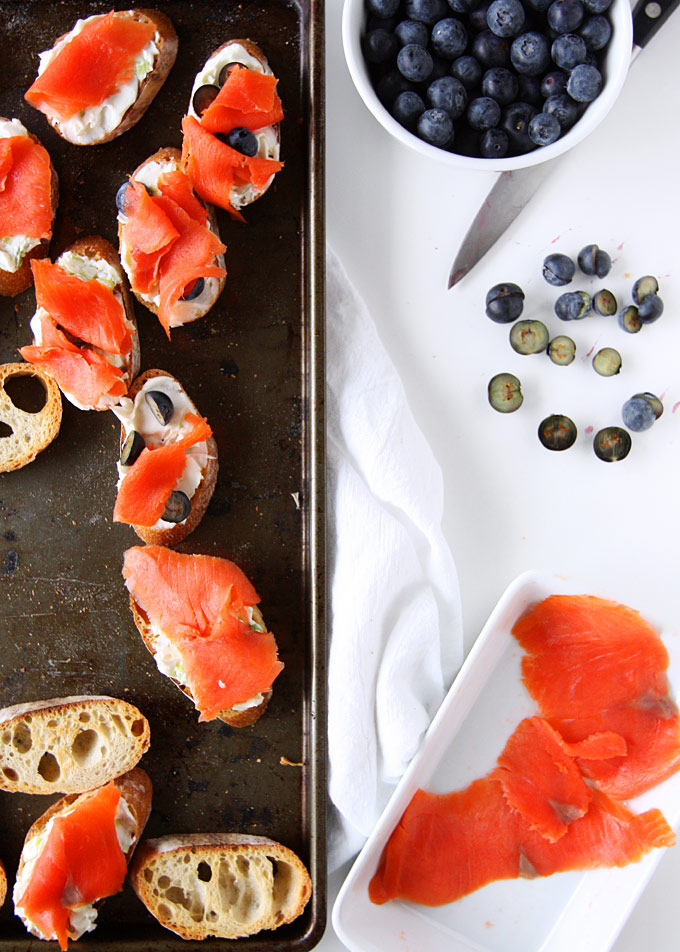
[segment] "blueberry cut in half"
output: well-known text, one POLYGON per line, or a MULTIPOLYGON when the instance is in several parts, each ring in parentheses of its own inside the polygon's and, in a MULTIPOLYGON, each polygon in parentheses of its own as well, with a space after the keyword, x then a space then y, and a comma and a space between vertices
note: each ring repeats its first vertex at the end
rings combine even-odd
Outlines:
POLYGON ((567 449, 573 445, 577 436, 577 427, 569 417, 557 414, 553 414, 544 419, 538 426, 538 436, 542 445, 549 450, 558 451, 567 449))
POLYGON ((178 523, 185 521, 189 515, 191 510, 191 502, 187 494, 180 490, 173 490, 168 499, 163 513, 161 517, 165 522, 178 523))
POLYGON ((170 397, 162 391, 154 390, 150 390, 145 393, 145 400, 155 419, 162 425, 167 425, 174 413, 174 404, 170 397))

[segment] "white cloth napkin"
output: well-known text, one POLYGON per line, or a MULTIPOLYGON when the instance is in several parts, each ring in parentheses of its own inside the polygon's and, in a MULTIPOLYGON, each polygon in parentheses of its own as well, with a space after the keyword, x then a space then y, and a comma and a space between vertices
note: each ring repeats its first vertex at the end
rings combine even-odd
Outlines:
POLYGON ((441 471, 409 409, 400 379, 378 337, 374 323, 334 253, 327 250, 327 416, 329 581, 330 585, 329 725, 328 730, 330 766, 329 869, 335 869, 357 852, 372 829, 436 711, 462 658, 463 646, 458 580, 451 553, 440 529, 443 493, 441 471))

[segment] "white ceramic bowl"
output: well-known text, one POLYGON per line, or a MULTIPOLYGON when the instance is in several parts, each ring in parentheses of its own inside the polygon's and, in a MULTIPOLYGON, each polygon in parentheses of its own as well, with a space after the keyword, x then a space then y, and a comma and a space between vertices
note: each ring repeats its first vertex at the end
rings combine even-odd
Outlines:
POLYGON ((389 133, 409 148, 461 170, 472 169, 500 172, 539 164, 565 152, 582 140, 599 125, 618 97, 628 71, 632 49, 632 21, 630 0, 613 0, 610 10, 613 33, 606 52, 604 67, 604 87, 598 98, 588 105, 583 115, 570 130, 549 146, 541 147, 523 155, 498 159, 464 156, 430 145, 411 133, 398 123, 381 103, 373 87, 363 55, 361 41, 366 18, 365 0, 344 0, 342 31, 345 56, 352 79, 363 101, 374 116, 389 133))

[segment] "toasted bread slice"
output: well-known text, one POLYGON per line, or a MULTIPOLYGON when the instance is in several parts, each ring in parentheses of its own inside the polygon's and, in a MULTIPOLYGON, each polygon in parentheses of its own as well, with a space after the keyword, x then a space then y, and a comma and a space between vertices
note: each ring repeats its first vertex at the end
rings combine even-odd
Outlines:
POLYGON ((3 864, 0 861, 0 907, 4 904, 7 892, 7 881, 6 872, 3 864))
MULTIPOLYGON (((221 710, 216 717, 231 726, 238 728, 250 726, 264 714, 272 695, 271 690, 263 694, 263 699, 260 703, 241 710, 221 710)), ((157 651, 156 639, 148 616, 131 594, 130 604, 135 624, 147 648, 155 660, 157 651)), ((171 675, 166 675, 191 701, 196 702, 189 687, 171 675)))
MULTIPOLYGON (((219 467, 217 444, 212 436, 206 440, 205 462, 200 466, 200 478, 192 493, 187 492, 191 506, 188 517, 174 524, 159 520, 159 524, 152 526, 133 525, 135 532, 146 543, 170 546, 178 544, 194 530, 203 517, 215 489, 219 467)), ((131 414, 135 412, 135 407, 145 400, 145 389, 164 389, 164 381, 170 381, 175 394, 180 393, 185 410, 198 415, 198 411, 179 381, 171 375, 160 369, 151 369, 138 376, 129 391, 128 400, 122 402, 122 406, 115 411, 122 424, 120 445, 122 450, 131 431, 134 427, 131 414)), ((171 419, 166 427, 159 426, 146 436, 156 444, 174 442, 169 436, 171 426, 176 426, 177 421, 171 419)), ((126 470, 119 462, 119 472, 123 478, 126 470)))
MULTIPOLYGON (((257 43, 247 38, 229 40, 216 49, 210 56, 194 79, 188 110, 188 114, 200 122, 201 114, 197 108, 199 104, 196 94, 201 87, 208 86, 219 87, 220 73, 231 64, 238 65, 269 75, 273 73, 266 56, 257 43)), ((279 122, 253 131, 258 145, 257 157, 279 161, 281 139, 279 122)), ((263 185, 257 187, 251 183, 231 186, 230 205, 237 210, 251 204, 262 196, 268 189, 276 177, 272 175, 263 185)))
POLYGON ((64 697, 14 705, 0 711, 0 788, 7 791, 40 794, 79 793, 101 785, 130 770, 148 749, 150 741, 149 724, 143 714, 131 703, 109 696, 93 696, 64 697))
MULTIPOLYGON (((18 266, 15 270, 6 270, 0 266, 0 296, 8 296, 12 297, 22 292, 32 285, 33 279, 30 262, 34 258, 44 258, 48 255, 59 198, 59 189, 58 176, 50 159, 50 201, 52 213, 52 227, 48 236, 39 239, 37 243, 24 254, 18 256, 16 262, 18 266)), ((26 130, 24 126, 17 120, 10 120, 0 117, 0 128, 9 136, 13 131, 9 126, 15 126, 18 134, 26 134, 35 144, 42 145, 37 137, 26 130)))
POLYGON ((62 417, 62 403, 61 394, 55 381, 45 373, 28 363, 19 363, 0 364, 0 428, 11 431, 0 440, 0 472, 6 472, 22 468, 28 464, 55 439, 59 431, 62 417), (45 403, 38 412, 29 412, 16 406, 5 388, 6 382, 21 377, 30 377, 40 382, 45 392, 45 403))
MULTIPOLYGON (((211 275, 203 280, 203 289, 200 294, 189 299, 180 299, 174 307, 167 328, 178 327, 204 317, 213 306, 224 289, 226 278, 224 254, 218 252, 207 267, 224 269, 224 276, 211 275)), ((162 258, 160 263, 159 274, 151 288, 145 292, 137 289, 134 264, 132 256, 135 250, 127 245, 126 218, 124 211, 119 208, 118 221, 118 230, 120 257, 137 300, 158 317, 161 297, 160 276, 162 269, 162 258)), ((160 149, 143 162, 131 175, 131 180, 141 182, 153 196, 159 194, 157 183, 160 175, 166 172, 182 172, 180 149, 166 147, 160 149)), ((202 201, 194 192, 194 197, 207 211, 206 225, 219 241, 219 228, 213 205, 202 201)), ((187 177, 187 185, 192 185, 187 177)))
MULTIPOLYGON (((99 359, 103 358, 123 375, 119 378, 112 378, 117 388, 121 381, 126 391, 139 371, 140 361, 140 341, 135 317, 133 300, 125 273, 115 248, 102 236, 87 236, 79 239, 59 256, 56 262, 73 280, 74 275, 88 284, 92 280, 98 281, 107 292, 112 292, 121 308, 117 312, 121 316, 131 342, 128 350, 121 354, 107 352, 91 343, 97 337, 81 340, 66 331, 69 345, 75 344, 82 350, 95 351, 99 359)), ((112 391, 103 392, 96 388, 87 388, 85 395, 76 389, 80 385, 79 374, 70 379, 68 369, 58 359, 53 361, 39 347, 43 344, 41 318, 45 313, 39 307, 31 322, 34 339, 33 345, 19 350, 24 357, 54 377, 64 396, 79 409, 104 411, 111 408, 121 398, 112 391)))
MULTIPOLYGON (((45 114, 50 125, 63 138, 75 145, 88 146, 106 143, 126 132, 140 120, 166 80, 177 56, 178 38, 171 21, 164 13, 150 9, 132 9, 125 11, 115 11, 113 16, 152 24, 155 29, 154 40, 155 50, 150 53, 150 69, 140 79, 136 73, 124 86, 131 91, 119 101, 122 85, 118 86, 116 93, 97 106, 88 107, 69 120, 61 120, 44 104, 36 107, 45 114)), ((104 15, 97 14, 77 23, 72 30, 56 39, 52 49, 71 40, 82 22, 88 22, 104 15)), ((95 71, 97 67, 96 60, 91 66, 95 71)), ((27 95, 27 100, 32 105, 31 99, 27 95)))
POLYGON ((144 841, 137 852, 130 869, 131 884, 141 900, 161 925, 188 940, 200 941, 210 936, 233 939, 276 928, 297 918, 304 910, 312 892, 312 883, 306 867, 293 851, 269 838, 239 834, 206 833, 169 836, 144 841))
MULTIPOLYGON (((13 895, 16 915, 20 917, 30 933, 42 939, 50 939, 56 936, 45 935, 39 925, 29 920, 21 904, 35 868, 40 862, 41 853, 47 841, 48 824, 54 819, 65 815, 84 801, 96 795, 101 787, 79 794, 71 794, 60 799, 35 821, 27 833, 19 864, 13 895)), ((120 847, 128 864, 138 843, 151 811, 152 789, 151 780, 145 771, 137 767, 113 781, 121 794, 116 815, 116 830, 120 847)), ((70 938, 77 939, 85 932, 92 930, 96 924, 96 908, 106 896, 93 897, 88 904, 84 904, 78 883, 69 879, 61 902, 69 911, 68 933, 70 938), (69 894, 74 898, 73 906, 68 905, 69 894)), ((90 858, 94 864, 99 860, 96 853, 90 858)))

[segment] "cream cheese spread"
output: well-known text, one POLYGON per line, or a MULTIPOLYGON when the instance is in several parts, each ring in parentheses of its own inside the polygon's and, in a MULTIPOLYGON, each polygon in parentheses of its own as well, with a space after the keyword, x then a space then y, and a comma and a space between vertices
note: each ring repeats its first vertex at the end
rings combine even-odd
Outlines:
MULTIPOLYGON (((23 235, 10 235, 0 238, 0 269, 9 273, 14 273, 19 270, 26 254, 40 243, 40 239, 23 235)), ((20 136, 28 136, 28 132, 22 123, 18 119, 0 120, 0 138, 10 138, 20 136)))

